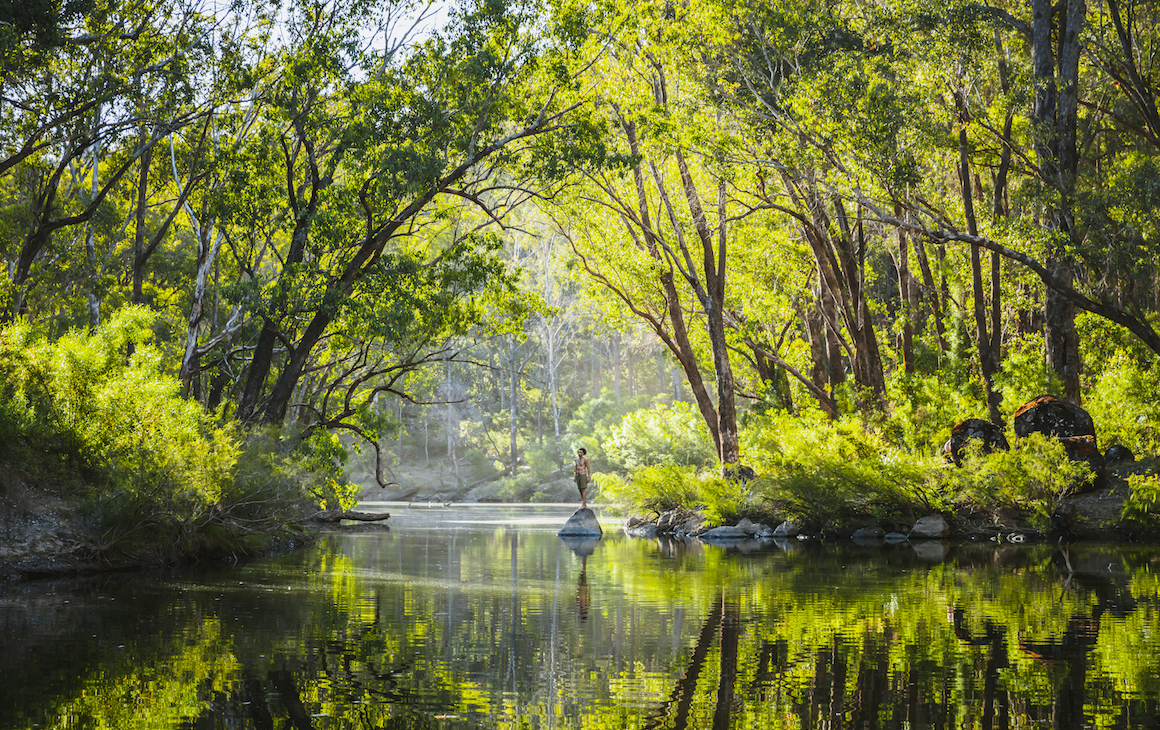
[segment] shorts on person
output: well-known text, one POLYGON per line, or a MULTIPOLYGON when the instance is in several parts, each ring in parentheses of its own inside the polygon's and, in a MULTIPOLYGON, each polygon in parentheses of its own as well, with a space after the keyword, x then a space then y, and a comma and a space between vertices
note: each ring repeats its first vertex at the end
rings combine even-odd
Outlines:
POLYGON ((582 492, 586 491, 588 484, 589 479, 587 475, 582 473, 577 473, 575 476, 576 485, 579 491, 582 492))

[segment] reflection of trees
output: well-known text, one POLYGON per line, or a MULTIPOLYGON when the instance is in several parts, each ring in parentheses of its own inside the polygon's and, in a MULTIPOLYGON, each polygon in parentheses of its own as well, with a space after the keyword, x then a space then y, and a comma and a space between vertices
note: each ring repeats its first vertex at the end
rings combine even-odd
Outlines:
MULTIPOLYGON (((105 718, 111 728, 132 708, 154 727, 179 719, 205 727, 304 728, 437 726, 436 716, 454 716, 473 726, 566 728, 905 727, 1010 728, 1029 725, 1135 727, 1158 710, 1155 647, 1140 637, 1160 634, 1160 584, 1151 567, 1152 553, 1122 557, 1120 572, 1109 573, 1106 553, 1072 554, 1066 561, 1035 549, 1009 552, 959 550, 955 562, 929 567, 905 553, 846 552, 732 556, 709 550, 702 556, 658 554, 649 543, 605 541, 591 561, 573 554, 553 537, 499 529, 487 540, 378 541, 353 536, 338 549, 283 559, 293 589, 264 590, 264 567, 248 573, 250 585, 171 597, 134 588, 116 596, 146 605, 149 614, 179 617, 143 633, 126 627, 128 649, 87 655, 80 680, 19 702, 44 705, 44 716, 105 718), (143 696, 158 698, 153 705, 130 704, 143 696), (85 693, 96 681, 104 695, 85 693), (364 569, 374 564, 388 580, 364 569)), ((108 631, 63 615, 54 631, 108 631)), ((12 655, 37 663, 36 653, 18 645, 12 655)), ((56 634, 36 647, 50 651, 56 634)), ((12 726, 32 726, 29 713, 12 726)))

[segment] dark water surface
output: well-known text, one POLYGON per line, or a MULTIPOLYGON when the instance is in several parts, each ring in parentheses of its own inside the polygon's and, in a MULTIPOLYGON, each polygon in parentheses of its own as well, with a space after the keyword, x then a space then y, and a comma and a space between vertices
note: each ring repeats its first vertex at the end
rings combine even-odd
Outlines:
POLYGON ((599 544, 567 545, 554 534, 573 506, 416 508, 391 505, 391 528, 363 526, 337 531, 306 551, 236 566, 19 585, 0 590, 0 728, 735 728, 1156 728, 1160 711, 1160 550, 1097 546, 939 545, 869 547, 788 543, 752 552, 624 538, 611 517, 599 544))

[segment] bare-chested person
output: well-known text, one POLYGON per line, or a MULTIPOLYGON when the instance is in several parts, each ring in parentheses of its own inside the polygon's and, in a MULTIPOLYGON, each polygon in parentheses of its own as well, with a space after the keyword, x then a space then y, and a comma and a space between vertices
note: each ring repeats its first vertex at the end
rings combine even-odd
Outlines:
POLYGON ((582 508, 587 508, 586 495, 587 486, 591 478, 590 464, 586 456, 586 449, 580 448, 578 451, 578 457, 575 461, 575 481, 581 497, 582 503, 582 508))

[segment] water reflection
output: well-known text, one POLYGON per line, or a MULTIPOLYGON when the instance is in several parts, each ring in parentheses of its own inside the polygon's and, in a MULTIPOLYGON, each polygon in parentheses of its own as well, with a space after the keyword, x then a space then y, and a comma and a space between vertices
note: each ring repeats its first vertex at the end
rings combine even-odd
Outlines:
POLYGON ((386 529, 343 529, 312 550, 232 568, 30 584, 0 594, 0 728, 50 727, 457 728, 595 728, 968 727, 1150 727, 1159 710, 1158 550, 1013 546, 787 544, 749 553, 686 542, 629 540, 609 529, 599 542, 564 542, 553 534, 572 509, 430 510, 386 529))

